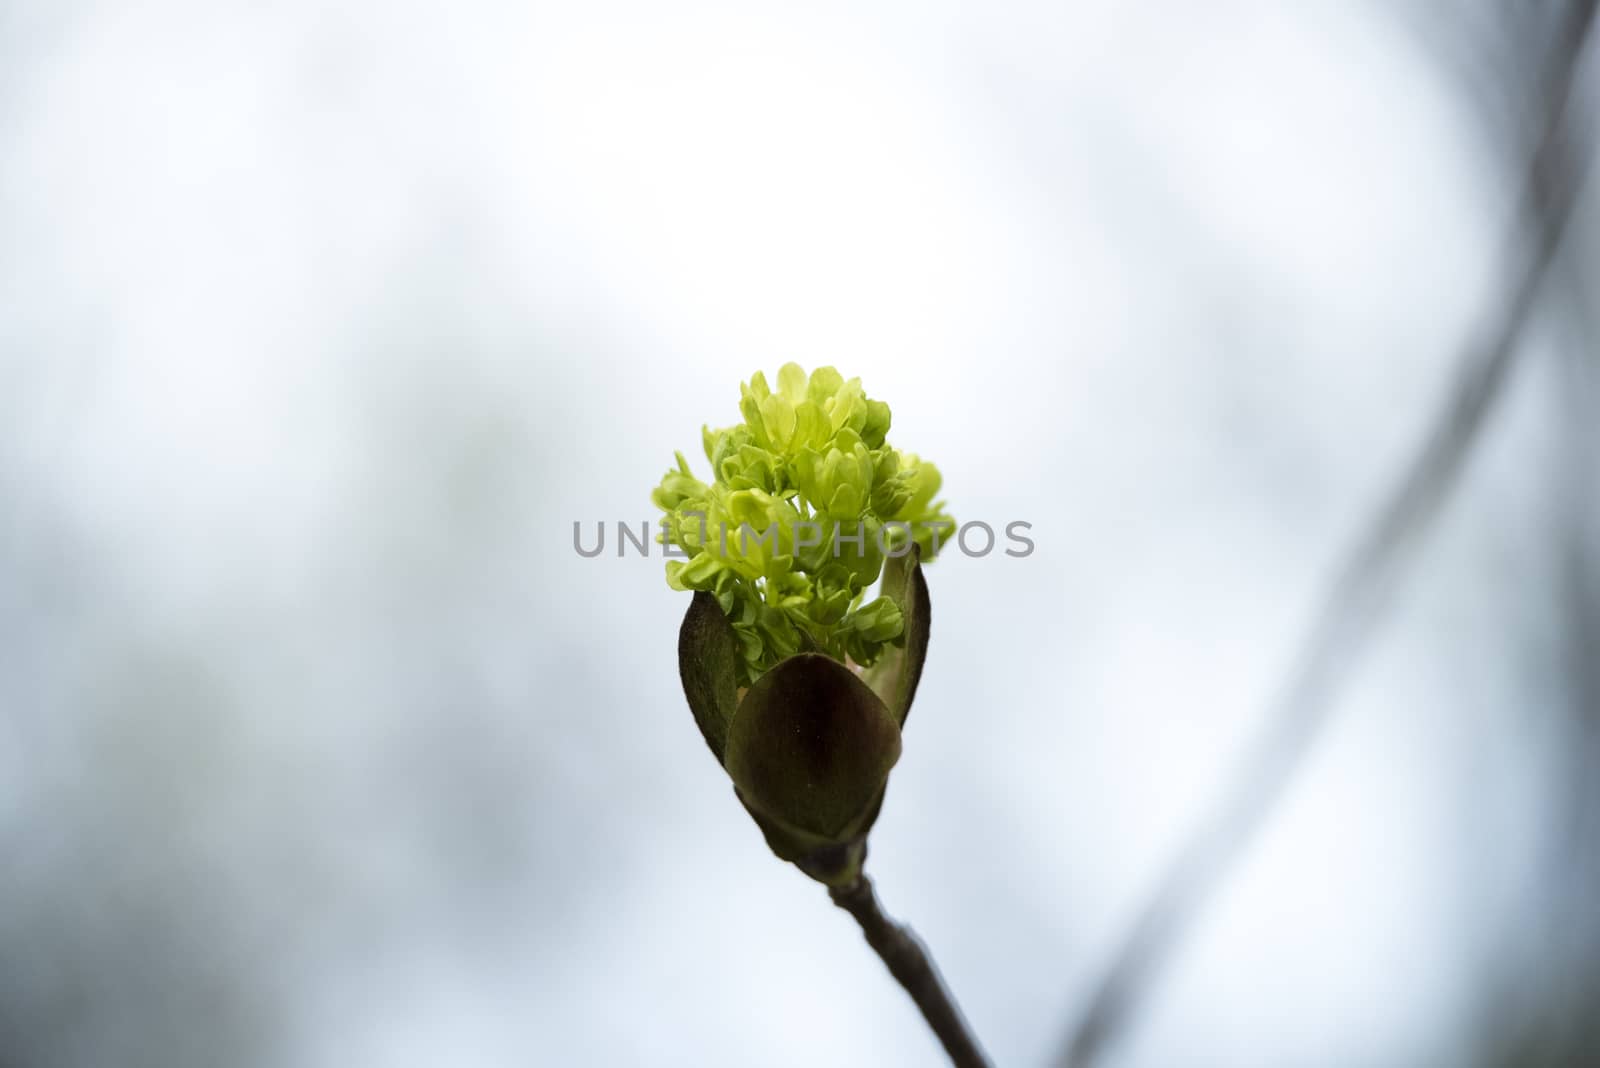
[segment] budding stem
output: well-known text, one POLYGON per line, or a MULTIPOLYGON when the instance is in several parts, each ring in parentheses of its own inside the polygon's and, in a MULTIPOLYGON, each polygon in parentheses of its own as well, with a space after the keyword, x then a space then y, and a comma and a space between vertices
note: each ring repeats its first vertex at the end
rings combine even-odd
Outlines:
POLYGON ((990 1068, 990 1064, 924 946, 909 927, 896 923, 884 913, 875 895, 870 879, 864 875, 848 886, 829 888, 833 903, 851 914, 859 924, 867 941, 915 1002, 956 1068, 990 1068))

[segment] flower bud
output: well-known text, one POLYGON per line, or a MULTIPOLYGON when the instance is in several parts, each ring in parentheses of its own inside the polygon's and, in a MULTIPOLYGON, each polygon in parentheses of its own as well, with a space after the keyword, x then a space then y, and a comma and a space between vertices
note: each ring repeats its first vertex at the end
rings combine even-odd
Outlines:
POLYGON ((883 803, 888 775, 901 753, 901 733, 926 656, 931 607, 916 551, 887 564, 881 610, 872 615, 898 614, 904 641, 871 668, 860 672, 822 653, 805 651, 784 658, 741 693, 737 687, 740 637, 712 594, 696 592, 680 630, 680 672, 687 701, 712 752, 733 781, 737 795, 758 824, 772 852, 828 885, 847 885, 860 875, 868 834, 883 803))
POLYGON ((903 618, 868 591, 885 571, 885 544, 894 543, 894 556, 913 540, 927 562, 936 555, 932 525, 955 526, 936 497, 941 483, 935 467, 889 445, 890 406, 865 394, 860 381, 823 366, 809 374, 791 362, 778 371, 776 390, 759 371, 740 387, 740 423, 723 429, 702 427, 702 446, 712 472, 707 482, 696 477, 681 453, 651 497, 663 514, 663 538, 679 550, 666 566, 670 586, 712 594, 739 637, 735 684, 747 688, 786 657, 801 651, 816 651, 866 669, 904 644, 903 618))
POLYGON ((791 362, 778 371, 776 391, 759 371, 740 387, 738 426, 702 429, 702 447, 712 470, 708 483, 696 479, 681 452, 651 497, 663 511, 663 535, 683 552, 666 566, 670 586, 695 592, 679 634, 680 671, 687 700, 705 739, 775 854, 829 885, 845 886, 860 874, 869 831, 882 805, 889 773, 901 753, 901 733, 925 658, 931 610, 920 564, 935 554, 928 523, 953 524, 935 497, 941 485, 936 468, 890 446, 891 410, 830 366, 807 373, 791 362))

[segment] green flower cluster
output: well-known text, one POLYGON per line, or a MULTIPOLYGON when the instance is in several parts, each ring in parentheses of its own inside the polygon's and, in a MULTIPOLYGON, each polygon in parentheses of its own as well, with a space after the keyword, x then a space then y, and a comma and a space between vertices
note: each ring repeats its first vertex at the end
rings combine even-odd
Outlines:
POLYGON ((760 371, 740 387, 742 423, 719 430, 703 428, 703 446, 713 474, 709 484, 695 477, 681 452, 651 497, 664 513, 662 539, 685 555, 666 564, 671 587, 712 593, 732 624, 740 645, 739 686, 747 686, 780 661, 801 651, 815 651, 865 667, 874 663, 887 647, 905 642, 901 608, 887 596, 866 600, 866 592, 879 578, 885 558, 917 552, 928 561, 956 526, 934 498, 942 482, 936 467, 887 444, 891 418, 889 405, 865 396, 858 378, 846 380, 831 366, 810 373, 791 362, 780 369, 775 391, 760 371))

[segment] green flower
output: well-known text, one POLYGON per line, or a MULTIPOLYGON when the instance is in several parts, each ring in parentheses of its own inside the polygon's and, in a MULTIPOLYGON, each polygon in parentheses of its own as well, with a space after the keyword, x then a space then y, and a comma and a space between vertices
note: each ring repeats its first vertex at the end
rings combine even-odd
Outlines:
POLYGON ((828 366, 807 374, 792 362, 780 370, 775 392, 759 372, 740 388, 741 424, 702 433, 710 480, 697 479, 681 453, 652 496, 664 513, 662 538, 682 553, 666 566, 670 586, 695 592, 680 632, 680 668, 685 694, 706 741, 775 853, 836 888, 851 885, 861 872, 868 832, 878 813, 926 653, 931 607, 921 566, 955 527, 936 498, 942 481, 936 468, 887 444, 891 410, 828 366))
POLYGON ((685 556, 667 563, 667 580, 673 588, 710 593, 731 623, 738 640, 737 682, 747 687, 796 651, 814 651, 864 669, 906 640, 901 608, 890 598, 866 596, 883 572, 884 562, 918 550, 923 561, 931 560, 956 526, 935 498, 942 483, 936 467, 888 444, 891 417, 888 405, 865 396, 858 378, 846 380, 831 366, 809 374, 792 362, 779 370, 775 391, 759 371, 740 390, 741 423, 721 429, 703 428, 702 443, 711 471, 709 482, 696 478, 681 453, 651 497, 663 514, 663 538, 685 556))

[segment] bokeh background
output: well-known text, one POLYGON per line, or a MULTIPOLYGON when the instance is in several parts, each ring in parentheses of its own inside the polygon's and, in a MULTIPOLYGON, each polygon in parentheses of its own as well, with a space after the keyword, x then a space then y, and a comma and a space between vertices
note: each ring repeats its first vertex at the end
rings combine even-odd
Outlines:
MULTIPOLYGON (((1337 565, 1419 443, 1460 356, 1500 292, 1562 5, 1434 2, 855 4, 35 2, 0 2, 0 1065, 77 1066, 938 1065, 941 1056, 909 1002, 820 889, 769 855, 694 727, 676 682, 675 639, 685 599, 665 586, 660 558, 578 557, 571 527, 654 518, 646 496, 677 449, 696 455, 700 424, 734 421, 739 380, 787 361, 834 364, 894 406, 893 441, 938 462, 958 518, 1033 523, 1032 557, 944 555, 931 570, 933 649, 870 858, 885 906, 918 927, 999 1064, 1050 1064, 1157 880, 1259 731, 1337 565)), ((1338 692, 1318 742, 1103 1059, 1124 1066, 1578 1065, 1596 1054, 1600 582, 1586 263, 1600 245, 1593 194, 1585 196, 1481 445, 1338 692)))

